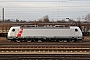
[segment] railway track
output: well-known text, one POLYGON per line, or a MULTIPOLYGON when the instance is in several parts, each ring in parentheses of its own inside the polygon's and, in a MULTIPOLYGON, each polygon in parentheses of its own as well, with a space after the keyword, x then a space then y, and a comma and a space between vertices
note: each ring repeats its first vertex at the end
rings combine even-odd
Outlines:
POLYGON ((56 51, 61 53, 62 51, 66 52, 70 52, 70 51, 74 52, 78 52, 78 51, 86 53, 90 51, 90 42, 86 43, 57 43, 53 42, 51 43, 26 43, 28 44, 24 43, 16 43, 12 44, 14 43, 8 44, 10 43, 6 44, 0 44, 0 52, 18 52, 23 51, 21 52, 25 51, 23 52, 27 51, 25 52, 36 51, 37 52, 38 51, 42 51, 40 52, 44 51, 48 52, 46 51, 56 51))
POLYGON ((73 43, 69 42, 41 42, 43 43, 35 42, 30 42, 32 43, 24 42, 19 42, 21 43, 13 42, 4 42, 0 41, 0 60, 6 59, 6 60, 10 59, 8 60, 14 60, 14 59, 18 60, 22 59, 33 60, 74 60, 72 59, 77 60, 90 60, 90 41, 76 42, 71 42, 73 43))
POLYGON ((90 48, 90 44, 89 43, 87 44, 72 44, 74 43, 70 44, 72 43, 68 44, 63 43, 61 44, 44 44, 46 43, 42 44, 43 43, 39 44, 41 43, 37 44, 25 44, 21 43, 23 44, 0 44, 0 48, 84 48, 82 47, 86 48, 90 48))
POLYGON ((64 44, 66 45, 29 45, 25 44, 27 45, 0 45, 0 48, 90 48, 90 44, 82 45, 78 44, 76 45, 72 44, 74 45, 69 44, 71 45, 66 44, 68 45, 64 44))
POLYGON ((4 60, 2 59, 7 60, 90 60, 90 58, 88 54, 21 54, 23 55, 19 54, 0 54, 0 60, 4 60))
POLYGON ((0 46, 0 51, 2 55, 3 52, 3 54, 7 53, 8 54, 13 54, 11 53, 16 54, 16 53, 23 54, 25 53, 30 54, 49 54, 47 53, 52 54, 52 53, 55 54, 65 54, 63 53, 67 54, 65 53, 72 54, 90 54, 90 46, 61 46, 57 45, 59 46, 0 46))
POLYGON ((58 50, 60 49, 56 50, 52 50, 54 49, 49 50, 51 49, 47 50, 49 49, 45 50, 47 49, 41 49, 43 50, 38 49, 34 50, 36 49, 32 50, 34 49, 30 50, 31 49, 27 50, 23 50, 19 49, 17 50, 13 49, 15 50, 5 50, 1 51, 0 49, 0 54, 88 54, 90 57, 90 51, 87 49, 74 49, 76 50, 72 49, 74 50, 70 49, 69 50, 67 49, 58 50))

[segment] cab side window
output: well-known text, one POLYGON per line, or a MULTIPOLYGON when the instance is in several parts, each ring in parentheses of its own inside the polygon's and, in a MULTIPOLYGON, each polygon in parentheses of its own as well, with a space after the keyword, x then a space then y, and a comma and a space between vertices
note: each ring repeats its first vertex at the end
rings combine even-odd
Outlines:
POLYGON ((15 30, 16 29, 12 29, 13 33, 15 30))
POLYGON ((75 32, 78 32, 78 29, 75 29, 75 32))

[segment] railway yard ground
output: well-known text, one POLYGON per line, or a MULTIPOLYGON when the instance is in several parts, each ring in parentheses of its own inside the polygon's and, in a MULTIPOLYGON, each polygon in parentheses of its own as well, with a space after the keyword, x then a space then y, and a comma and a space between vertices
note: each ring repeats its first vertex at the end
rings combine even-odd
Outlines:
POLYGON ((90 60, 90 36, 84 36, 84 40, 81 42, 71 42, 73 43, 69 42, 41 42, 43 43, 35 42, 29 42, 31 43, 27 42, 8 42, 8 40, 4 37, 0 37, 0 60, 5 60, 3 59, 8 60, 90 60))

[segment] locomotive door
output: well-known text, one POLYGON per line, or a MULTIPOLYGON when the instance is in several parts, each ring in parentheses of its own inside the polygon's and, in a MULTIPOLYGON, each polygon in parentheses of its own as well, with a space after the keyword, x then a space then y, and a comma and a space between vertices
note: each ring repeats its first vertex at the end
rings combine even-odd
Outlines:
POLYGON ((71 34, 71 38, 73 36, 75 36, 75 32, 74 29, 70 29, 71 34))

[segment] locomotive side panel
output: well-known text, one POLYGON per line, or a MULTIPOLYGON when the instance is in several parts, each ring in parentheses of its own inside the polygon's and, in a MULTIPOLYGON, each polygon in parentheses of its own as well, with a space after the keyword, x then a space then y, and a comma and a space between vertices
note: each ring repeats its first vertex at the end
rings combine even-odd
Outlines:
POLYGON ((36 37, 71 37, 70 30, 71 29, 23 29, 22 37, 30 36, 33 37, 33 36, 36 37))

